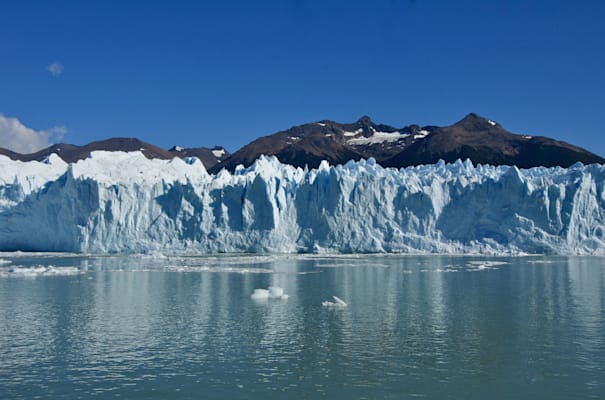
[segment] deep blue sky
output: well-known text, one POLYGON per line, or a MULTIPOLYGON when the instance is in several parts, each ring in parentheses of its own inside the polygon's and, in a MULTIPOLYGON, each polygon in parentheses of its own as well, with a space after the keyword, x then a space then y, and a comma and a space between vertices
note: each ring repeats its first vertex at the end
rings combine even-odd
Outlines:
POLYGON ((176 144, 189 147, 222 144, 231 152, 253 139, 294 125, 322 119, 350 122, 367 113, 376 121, 400 127, 411 123, 449 125, 471 111, 496 120, 513 132, 564 139, 605 156, 605 1, 435 1, 421 0, 329 1, 294 0, 290 1, 199 1, 193 2, 145 1, 3 1, 0 5, 0 113, 38 131, 62 125, 68 130, 62 141, 79 144, 114 136, 134 136, 166 148, 176 144), (55 77, 46 68, 55 61, 65 68, 55 77))

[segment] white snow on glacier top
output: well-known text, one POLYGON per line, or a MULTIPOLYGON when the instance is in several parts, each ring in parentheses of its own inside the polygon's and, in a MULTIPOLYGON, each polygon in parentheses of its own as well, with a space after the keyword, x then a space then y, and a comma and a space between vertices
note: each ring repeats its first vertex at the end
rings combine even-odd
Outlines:
POLYGON ((185 182, 189 179, 203 179, 209 176, 201 161, 196 158, 190 158, 190 163, 180 158, 176 157, 170 160, 149 159, 140 152, 121 152, 93 151, 89 158, 71 164, 71 172, 75 178, 89 178, 98 182, 113 183, 155 182, 162 180, 169 182, 185 182))
POLYGON ((15 161, 4 155, 0 155, 0 186, 4 186, 12 184, 18 184, 26 195, 38 189, 49 181, 55 180, 65 172, 67 168, 67 164, 57 155, 53 153, 44 162, 33 161, 27 162, 15 161))

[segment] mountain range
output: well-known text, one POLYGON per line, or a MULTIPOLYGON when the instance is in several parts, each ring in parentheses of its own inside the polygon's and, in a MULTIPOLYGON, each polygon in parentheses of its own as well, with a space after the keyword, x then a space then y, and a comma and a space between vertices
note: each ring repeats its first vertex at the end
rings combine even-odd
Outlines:
POLYGON ((20 154, 4 148, 0 148, 0 154, 7 156, 13 160, 28 161, 42 161, 50 155, 54 153, 58 155, 66 162, 71 163, 88 158, 91 152, 100 150, 107 151, 141 151, 148 159, 171 159, 175 157, 185 158, 188 157, 196 157, 200 159, 206 168, 210 168, 230 155, 223 147, 217 146, 211 149, 203 147, 195 148, 184 148, 175 146, 168 150, 163 149, 135 138, 112 138, 104 140, 92 142, 83 146, 79 146, 70 144, 55 144, 32 154, 20 154))
POLYGON ((605 159, 582 148, 560 141, 541 136, 530 136, 511 133, 496 122, 471 113, 456 123, 447 127, 410 125, 400 128, 374 123, 367 115, 352 123, 342 123, 326 120, 305 124, 256 139, 232 154, 222 147, 206 148, 183 148, 176 146, 166 150, 133 138, 115 138, 93 142, 83 146, 56 144, 32 154, 21 154, 0 148, 0 153, 20 161, 43 160, 54 152, 67 162, 73 162, 87 158, 94 150, 119 151, 140 151, 148 158, 198 157, 209 171, 215 173, 225 168, 232 171, 240 164, 248 167, 261 155, 275 155, 281 162, 297 166, 315 168, 323 159, 334 165, 371 157, 384 167, 403 167, 421 164, 432 164, 442 159, 448 163, 469 158, 474 164, 513 165, 523 168, 539 166, 558 166, 567 167, 579 161, 585 164, 605 163, 605 159))

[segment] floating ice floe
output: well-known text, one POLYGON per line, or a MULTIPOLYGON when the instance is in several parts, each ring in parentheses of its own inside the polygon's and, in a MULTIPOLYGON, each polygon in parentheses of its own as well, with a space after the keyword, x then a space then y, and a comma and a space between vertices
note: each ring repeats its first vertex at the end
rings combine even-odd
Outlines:
POLYGON ((336 296, 332 296, 335 301, 333 302, 328 301, 324 301, 322 302, 322 306, 329 307, 347 307, 347 303, 345 302, 341 299, 336 296))
POLYGON ((289 295, 285 294, 283 288, 276 286, 271 286, 267 289, 255 289, 250 298, 254 300, 277 299, 286 300, 289 298, 289 295))
POLYGON ((51 276, 55 276, 78 275, 86 272, 76 267, 59 267, 36 265, 38 266, 24 267, 6 267, 0 268, 0 277, 28 277, 51 276))
POLYGON ((443 273, 453 273, 460 272, 460 270, 459 269, 449 268, 445 268, 443 269, 439 268, 435 270, 434 271, 434 272, 443 273))
POLYGON ((528 264, 552 264, 556 262, 557 261, 551 260, 530 260, 532 261, 527 261, 528 264))
POLYGON ((158 270, 170 272, 176 272, 199 273, 203 272, 220 273, 254 274, 263 274, 272 273, 273 270, 265 268, 244 268, 232 267, 210 266, 204 266, 170 265, 158 270))
POLYGON ((390 268, 390 265, 384 264, 374 264, 368 265, 367 263, 360 261, 361 262, 345 263, 336 262, 334 263, 321 263, 316 265, 317 268, 353 268, 357 267, 372 268, 390 268))
POLYGON ((468 272, 469 271, 480 271, 492 269, 498 269, 497 266, 504 265, 508 264, 508 262, 502 261, 471 261, 467 263, 468 272))

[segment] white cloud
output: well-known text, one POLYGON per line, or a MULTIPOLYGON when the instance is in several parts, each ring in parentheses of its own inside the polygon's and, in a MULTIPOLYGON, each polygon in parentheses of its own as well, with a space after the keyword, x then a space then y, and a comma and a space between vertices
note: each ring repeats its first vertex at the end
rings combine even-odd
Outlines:
POLYGON ((46 67, 46 69, 50 72, 53 77, 57 77, 61 75, 64 71, 64 67, 60 62, 56 61, 46 67))
POLYGON ((53 142, 60 141, 67 132, 67 129, 63 126, 59 126, 44 130, 37 131, 27 127, 20 122, 17 118, 6 117, 0 113, 0 146, 19 153, 27 154, 35 152, 49 146, 53 142))

